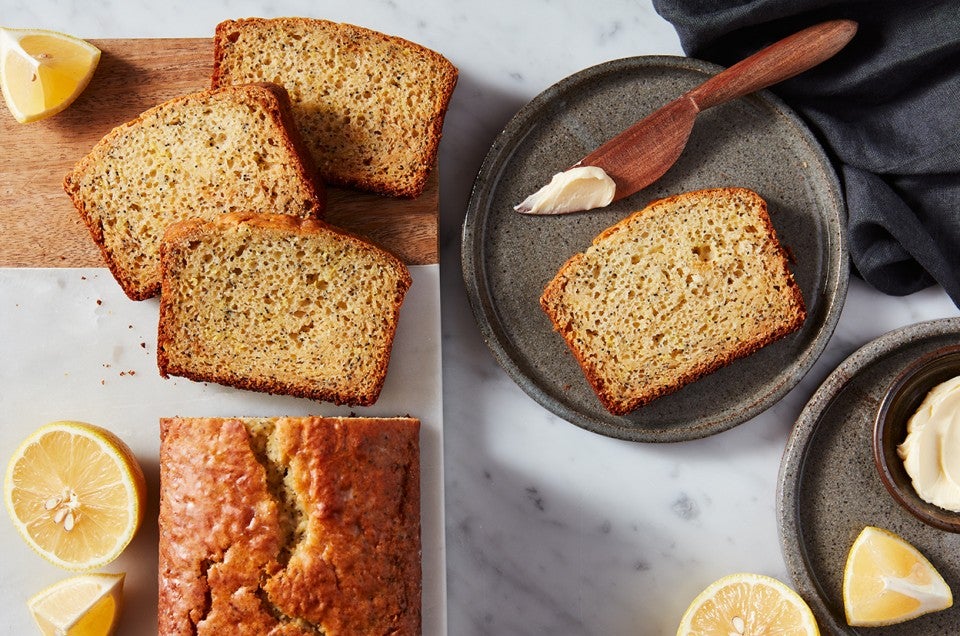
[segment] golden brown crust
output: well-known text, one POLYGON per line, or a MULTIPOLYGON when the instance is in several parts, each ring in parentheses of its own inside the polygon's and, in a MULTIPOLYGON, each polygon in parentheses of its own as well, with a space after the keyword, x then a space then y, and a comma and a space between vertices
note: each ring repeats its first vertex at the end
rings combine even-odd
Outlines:
MULTIPOLYGON (((283 86, 270 82, 254 82, 246 85, 263 88, 274 95, 275 103, 265 105, 275 120, 279 121, 283 135, 280 141, 289 149, 291 156, 297 158, 290 163, 295 167, 298 179, 313 191, 312 197, 318 202, 318 206, 308 218, 324 219, 326 203, 326 187, 324 182, 319 176, 318 171, 312 156, 294 121, 292 113, 292 105, 289 94, 283 86)), ((241 88, 245 85, 239 84, 241 88)))
MULTIPOLYGON (((174 224, 168 228, 161 247, 161 273, 163 284, 159 313, 157 359, 160 376, 176 375, 196 381, 208 381, 248 390, 291 395, 341 404, 368 406, 376 402, 385 381, 400 308, 412 281, 409 271, 399 258, 364 239, 316 219, 300 219, 292 216, 240 212, 224 214, 210 221, 188 220, 174 224), (353 346, 366 348, 361 354, 368 367, 362 377, 354 380, 355 369, 347 370, 323 359, 323 348, 328 340, 348 337, 334 314, 326 315, 320 310, 308 317, 311 330, 328 334, 299 353, 303 358, 294 372, 269 374, 251 370, 244 355, 220 351, 216 342, 197 342, 195 335, 185 335, 185 323, 209 325, 218 338, 230 327, 192 312, 183 306, 181 298, 205 298, 196 281, 189 280, 181 273, 183 256, 191 244, 205 241, 243 227, 250 229, 250 240, 243 249, 256 250, 255 240, 271 236, 329 237, 369 256, 364 261, 374 262, 397 278, 391 289, 381 288, 376 291, 389 306, 382 318, 383 329, 379 339, 367 344, 358 342, 353 346)), ((252 279, 272 272, 271 263, 264 262, 261 271, 244 271, 238 274, 211 272, 211 276, 227 277, 234 275, 252 279)), ((285 343, 276 343, 263 354, 265 358, 283 357, 285 343)), ((284 293, 299 291, 292 280, 284 293)), ((214 306, 222 299, 214 297, 207 300, 214 306)), ((349 286, 351 281, 341 280, 340 284, 349 286)), ((290 261, 299 258, 289 253, 290 261)), ((311 267, 308 258, 303 267, 311 267)), ((354 263, 362 259, 353 256, 354 263)))
POLYGON ((159 635, 262 634, 272 635, 419 634, 421 622, 421 566, 418 420, 410 418, 296 418, 166 418, 161 420, 160 478, 159 635))
MULTIPOLYGON (((360 189, 390 196, 413 198, 419 196, 425 187, 430 172, 436 164, 445 115, 458 80, 458 69, 444 57, 435 51, 406 39, 347 23, 337 23, 320 19, 300 17, 252 18, 223 21, 217 25, 214 37, 214 61, 211 85, 215 87, 252 80, 249 76, 236 76, 227 58, 244 54, 235 52, 236 44, 242 33, 256 31, 272 25, 282 24, 287 28, 304 32, 319 30, 331 32, 344 50, 356 50, 360 52, 378 46, 397 46, 426 60, 436 69, 436 88, 431 109, 417 123, 416 130, 406 130, 403 134, 423 136, 426 141, 421 154, 413 159, 415 165, 411 177, 402 180, 381 177, 373 172, 362 173, 344 168, 335 156, 318 158, 317 163, 325 182, 331 185, 360 189)), ((363 119, 364 113, 358 111, 353 119, 363 119)), ((329 90, 330 86, 317 86, 316 90, 329 90)), ((314 150, 315 157, 326 152, 314 150)), ((372 157, 373 162, 381 161, 376 157, 372 157)), ((318 142, 313 148, 324 145, 318 142)), ((350 104, 339 104, 349 108, 350 104)))
MULTIPOLYGON (((139 272, 124 264, 130 253, 121 254, 107 242, 102 217, 93 207, 91 194, 96 184, 84 184, 85 178, 96 173, 116 144, 123 143, 124 136, 160 113, 174 111, 186 104, 206 103, 210 99, 233 95, 238 100, 259 104, 274 124, 278 143, 288 152, 289 164, 297 176, 295 187, 303 190, 304 211, 290 211, 321 219, 324 211, 326 196, 324 184, 318 177, 312 158, 292 121, 289 97, 283 87, 268 83, 256 83, 204 91, 174 98, 145 111, 133 120, 116 127, 101 139, 88 154, 77 162, 72 171, 65 176, 63 186, 101 253, 106 264, 128 297, 134 300, 142 300, 155 296, 160 288, 159 271, 139 272)), ((119 244, 124 252, 136 252, 142 249, 142 241, 159 241, 160 237, 131 236, 118 238, 114 244, 119 244)), ((128 201, 144 214, 153 214, 158 219, 176 220, 179 211, 160 209, 145 210, 150 207, 144 201, 128 201)), ((130 166, 130 179, 140 174, 135 166, 130 166)), ((197 204, 202 205, 203 197, 196 197, 197 204)), ((143 266, 152 270, 153 263, 143 266)), ((220 212, 210 209, 209 214, 220 212)))
POLYGON ((570 279, 585 260, 585 253, 571 256, 544 289, 539 304, 576 359, 589 383, 605 408, 614 415, 624 415, 658 398, 671 393, 799 329, 806 317, 806 308, 800 289, 789 269, 787 252, 779 242, 767 212, 766 203, 754 192, 741 188, 720 188, 705 191, 685 193, 651 202, 647 206, 601 232, 592 241, 592 246, 603 245, 621 232, 628 232, 638 218, 699 198, 726 201, 748 200, 762 210, 756 220, 763 225, 758 234, 762 238, 757 253, 783 288, 781 300, 784 318, 766 325, 746 339, 731 344, 719 353, 706 356, 687 368, 679 371, 665 383, 656 382, 644 390, 627 389, 620 382, 612 381, 601 372, 590 346, 586 345, 580 330, 584 325, 574 324, 565 294, 570 279))

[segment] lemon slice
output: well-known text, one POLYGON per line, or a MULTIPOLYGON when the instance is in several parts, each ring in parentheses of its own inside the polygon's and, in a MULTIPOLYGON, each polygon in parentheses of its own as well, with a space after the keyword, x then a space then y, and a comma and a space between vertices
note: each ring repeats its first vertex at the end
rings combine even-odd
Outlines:
POLYGON ((42 426, 25 440, 15 452, 7 467, 4 488, 5 502, 14 524, 25 539, 39 554, 58 566, 73 570, 86 570, 98 568, 115 559, 132 539, 142 519, 145 499, 145 482, 143 472, 129 447, 109 430, 79 422, 60 421, 42 426))
POLYGON ((10 29, 0 27, 0 87, 8 107, 16 120, 24 124, 51 116, 61 111, 76 99, 89 83, 100 60, 101 51, 91 44, 75 37, 54 31, 33 29, 10 29))
POLYGON ((862 530, 849 551, 844 571, 842 594, 847 622, 852 626, 881 626, 895 624, 929 613, 949 608, 953 602, 951 590, 937 570, 916 548, 894 533, 877 527, 867 526, 862 530))
POLYGON ((685 612, 677 632, 678 636, 703 636, 720 634, 734 636, 758 636, 772 634, 787 636, 817 636, 819 632, 816 621, 809 607, 797 593, 777 579, 753 573, 736 573, 718 579, 697 596, 685 612))
POLYGON ((108 636, 115 631, 122 604, 123 573, 113 574, 102 573, 78 575, 58 582, 30 598, 27 604, 36 622, 44 636, 108 636))

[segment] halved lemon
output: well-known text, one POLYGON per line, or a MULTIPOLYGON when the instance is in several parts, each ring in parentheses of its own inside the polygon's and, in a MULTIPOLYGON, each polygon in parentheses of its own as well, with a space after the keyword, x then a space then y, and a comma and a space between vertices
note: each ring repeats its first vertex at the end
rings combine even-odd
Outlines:
POLYGON ((72 570, 89 570, 103 566, 117 557, 132 539, 138 528, 143 516, 146 489, 144 475, 131 449, 117 436, 104 428, 80 422, 60 421, 42 426, 23 442, 9 461, 4 484, 5 503, 12 520, 22 536, 39 554, 58 566, 72 570))
POLYGON ((849 551, 844 571, 842 591, 846 620, 852 626, 883 626, 902 622, 928 613, 950 608, 953 602, 951 590, 937 570, 923 554, 903 538, 885 529, 869 526, 862 530, 849 551))
POLYGON ((79 575, 57 582, 29 599, 28 606, 43 636, 108 636, 115 632, 122 605, 122 591, 125 574, 121 573, 115 574, 100 573, 79 575))
POLYGON ((90 43, 70 35, 48 30, 34 29, 12 29, 0 27, 0 87, 9 110, 18 122, 27 123, 51 116, 61 111, 74 101, 88 85, 100 60, 101 51, 90 43))
POLYGON ((816 621, 808 605, 794 590, 775 578, 753 573, 735 573, 723 577, 712 583, 694 599, 684 614, 677 632, 677 636, 711 636, 719 634, 734 636, 756 636, 776 634, 784 636, 819 636, 819 630, 816 621))

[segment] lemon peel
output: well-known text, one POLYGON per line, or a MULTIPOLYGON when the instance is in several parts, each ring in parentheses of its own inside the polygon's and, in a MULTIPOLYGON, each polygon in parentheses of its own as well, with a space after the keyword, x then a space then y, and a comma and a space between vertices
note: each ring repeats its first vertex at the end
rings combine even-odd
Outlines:
POLYGON ((8 462, 4 484, 4 498, 8 513, 21 535, 36 552, 51 562, 66 569, 82 571, 99 568, 115 559, 131 541, 143 518, 146 495, 145 479, 141 468, 131 449, 111 431, 91 424, 71 421, 57 421, 42 426, 24 440, 8 462))
POLYGON ((55 31, 40 29, 16 29, 0 27, 0 88, 8 108, 18 122, 27 123, 47 118, 62 111, 74 101, 88 85, 100 61, 101 51, 90 43, 70 35, 55 31))
POLYGON ((31 597, 26 603, 43 636, 108 636, 114 633, 118 622, 123 598, 122 593, 125 574, 100 573, 79 575, 61 580, 31 597))
POLYGON ((888 530, 867 525, 857 537, 849 550, 844 570, 842 591, 846 621, 852 626, 881 626, 897 624, 929 613, 950 608, 953 603, 952 593, 948 585, 932 563, 914 546, 898 535, 888 530))
POLYGON ((815 619, 808 605, 795 591, 777 579, 759 574, 742 572, 724 576, 710 584, 689 605, 682 618, 677 632, 677 636, 705 636, 709 634, 736 634, 746 636, 754 636, 764 634, 790 634, 794 636, 819 636, 819 630, 815 619))

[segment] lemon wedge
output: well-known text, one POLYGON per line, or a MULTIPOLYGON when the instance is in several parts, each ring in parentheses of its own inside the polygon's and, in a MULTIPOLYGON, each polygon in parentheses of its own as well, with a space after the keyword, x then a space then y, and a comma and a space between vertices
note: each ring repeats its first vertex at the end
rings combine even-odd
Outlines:
POLYGON ((11 457, 6 471, 4 492, 7 509, 20 534, 40 555, 57 565, 70 570, 90 570, 103 566, 117 557, 132 539, 142 519, 145 499, 145 478, 131 449, 111 431, 90 424, 68 421, 59 421, 42 426, 25 440, 11 457))
POLYGON ((816 621, 808 605, 795 591, 775 578, 753 573, 736 573, 721 578, 711 584, 696 597, 684 614, 677 632, 678 636, 736 635, 741 636, 759 636, 771 634, 781 634, 785 636, 819 636, 819 630, 816 621))
POLYGON ((101 573, 80 575, 59 581, 30 598, 27 604, 43 636, 108 636, 115 631, 122 604, 123 573, 113 574, 101 573))
POLYGON ((74 101, 88 85, 100 60, 101 51, 88 42, 72 36, 54 31, 35 29, 12 29, 0 27, 0 87, 10 112, 18 122, 27 123, 51 116, 61 111, 74 101))
POLYGON ((851 626, 882 626, 896 624, 928 613, 950 608, 953 602, 951 590, 937 570, 919 550, 898 535, 882 528, 866 526, 850 548, 845 566, 842 590, 846 619, 851 626))

